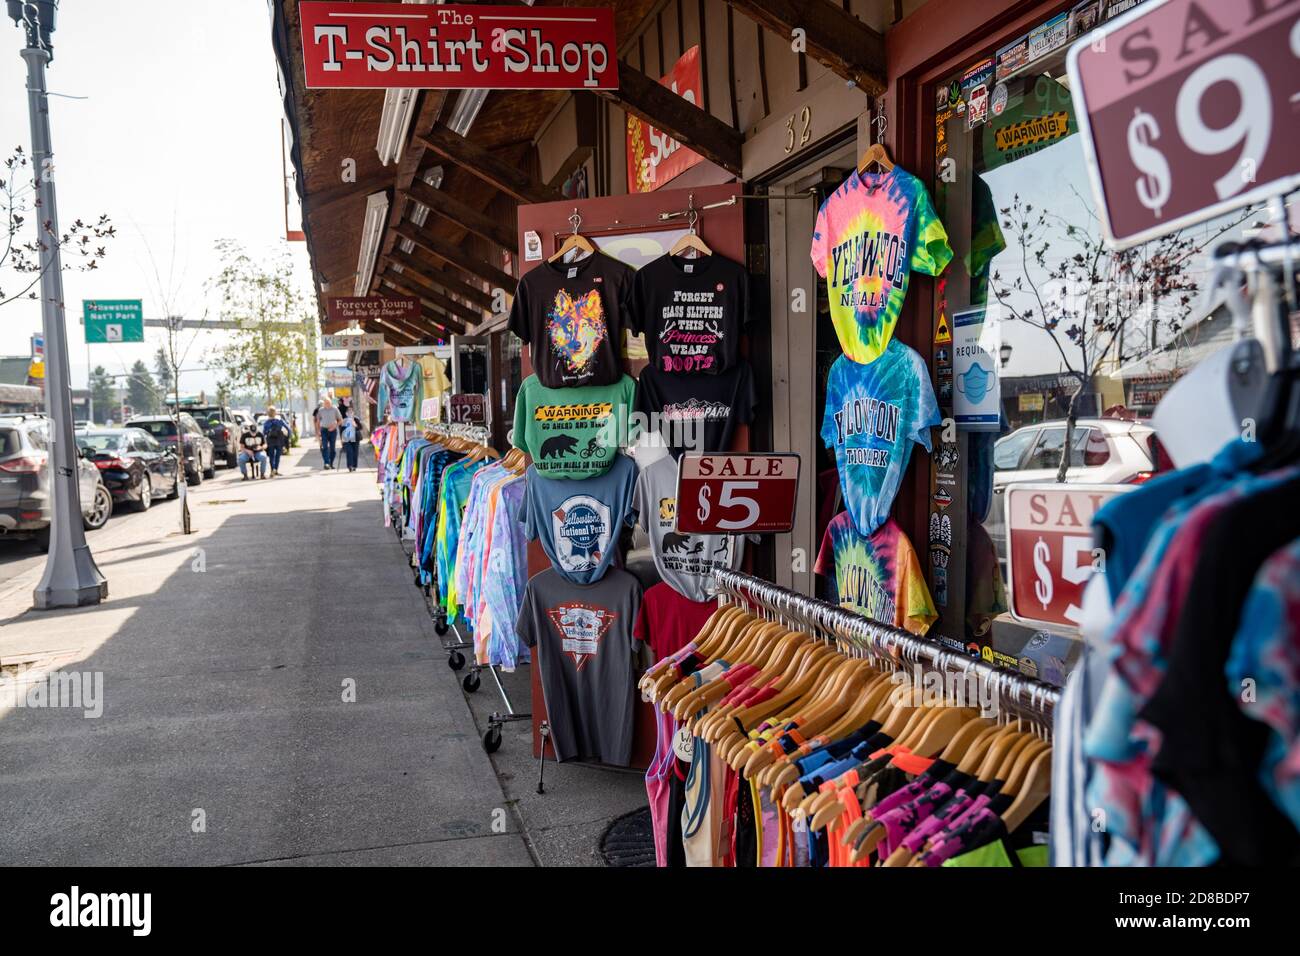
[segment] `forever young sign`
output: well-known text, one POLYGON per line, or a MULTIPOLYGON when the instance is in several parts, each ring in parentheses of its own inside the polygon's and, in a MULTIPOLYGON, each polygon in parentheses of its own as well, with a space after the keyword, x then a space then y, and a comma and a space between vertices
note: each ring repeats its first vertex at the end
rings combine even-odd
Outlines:
POLYGON ((613 9, 599 8, 364 3, 306 0, 299 5, 307 88, 576 89, 618 89, 613 9))

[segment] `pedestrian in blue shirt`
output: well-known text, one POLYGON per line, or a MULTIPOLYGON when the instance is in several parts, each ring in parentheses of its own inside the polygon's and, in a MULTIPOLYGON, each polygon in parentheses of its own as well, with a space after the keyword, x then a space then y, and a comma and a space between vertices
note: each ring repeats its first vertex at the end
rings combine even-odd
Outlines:
POLYGON ((273 406, 268 406, 266 419, 262 424, 262 432, 266 442, 266 450, 271 469, 271 477, 278 476, 281 457, 283 453, 290 446, 291 431, 289 426, 273 406))
POLYGON ((340 426, 340 436, 348 471, 353 472, 357 471, 359 448, 361 433, 361 427, 350 409, 345 409, 343 413, 344 417, 340 426))

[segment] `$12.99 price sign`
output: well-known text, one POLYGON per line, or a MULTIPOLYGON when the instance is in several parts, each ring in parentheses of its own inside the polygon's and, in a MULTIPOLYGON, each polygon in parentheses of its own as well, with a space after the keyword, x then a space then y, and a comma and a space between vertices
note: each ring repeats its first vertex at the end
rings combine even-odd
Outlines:
POLYGON ((1070 51, 1068 62, 1071 91, 1084 140, 1093 187, 1103 211, 1102 221, 1112 247, 1125 248, 1300 187, 1300 4, 1299 0, 1153 0, 1079 40, 1070 51))
POLYGON ((1009 586, 1012 615, 1023 622, 1076 627, 1080 624, 1083 589, 1094 570, 1104 570, 1104 554, 1095 549, 1091 531, 1092 519, 1098 509, 1116 495, 1134 489, 1134 485, 1094 485, 1047 483, 1017 483, 1008 486, 1005 497, 1009 586))
POLYGON ((675 530, 682 534, 723 534, 782 533, 792 531, 796 506, 800 459, 796 453, 751 453, 683 454, 679 462, 675 530))

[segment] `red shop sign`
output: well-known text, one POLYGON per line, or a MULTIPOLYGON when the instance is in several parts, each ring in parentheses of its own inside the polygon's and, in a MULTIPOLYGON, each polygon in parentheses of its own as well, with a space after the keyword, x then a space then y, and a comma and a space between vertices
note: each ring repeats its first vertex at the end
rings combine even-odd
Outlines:
POLYGON ((1094 550, 1091 523, 1097 510, 1116 495, 1134 489, 1134 485, 1075 485, 1055 483, 1019 483, 1006 486, 1005 506, 1009 561, 1009 587, 1013 616, 1024 622, 1079 627, 1083 589, 1094 570, 1104 569, 1104 556, 1094 550))
POLYGON ((344 328, 353 323, 360 325, 369 320, 397 320, 414 321, 420 319, 420 303, 416 298, 398 297, 369 296, 365 297, 331 297, 326 300, 327 318, 330 323, 344 323, 344 328))
POLYGON ((1109 242, 1118 249, 1131 246, 1300 187, 1300 27, 1300 3, 1295 0, 1153 0, 1078 41, 1068 53, 1070 84, 1094 188, 1109 242))
POLYGON ((789 453, 752 453, 706 454, 687 453, 679 460, 675 531, 685 534, 785 533, 793 529, 800 465, 799 455, 789 453))
POLYGON ((455 4, 436 5, 305 0, 299 6, 307 88, 572 89, 618 89, 613 9, 581 7, 552 8, 455 4))
MULTIPOLYGON (((626 147, 628 191, 634 193, 644 193, 657 189, 692 167, 703 161, 702 157, 659 129, 629 113, 627 117, 626 147)), ((701 106, 703 102, 702 76, 700 62, 700 48, 697 44, 680 57, 668 75, 661 78, 660 83, 693 105, 701 106)))

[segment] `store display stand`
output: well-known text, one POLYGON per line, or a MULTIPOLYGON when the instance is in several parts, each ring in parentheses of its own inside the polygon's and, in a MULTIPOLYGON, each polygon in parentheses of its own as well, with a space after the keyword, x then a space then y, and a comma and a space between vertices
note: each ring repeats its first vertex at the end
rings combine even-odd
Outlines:
MULTIPOLYGON (((507 723, 532 720, 532 713, 521 713, 516 711, 509 695, 500 679, 498 666, 475 663, 462 680, 462 688, 467 693, 476 693, 481 685, 481 673, 486 670, 490 675, 505 709, 504 711, 495 711, 488 717, 488 727, 482 738, 483 749, 489 754, 498 751, 502 742, 502 727, 507 723)), ((458 625, 451 626, 458 639, 457 643, 443 645, 452 648, 473 648, 473 641, 467 641, 461 633, 458 625)), ((464 667, 464 657, 457 651, 453 651, 460 660, 460 666, 464 667)), ((453 671, 460 668, 453 666, 453 671)))

